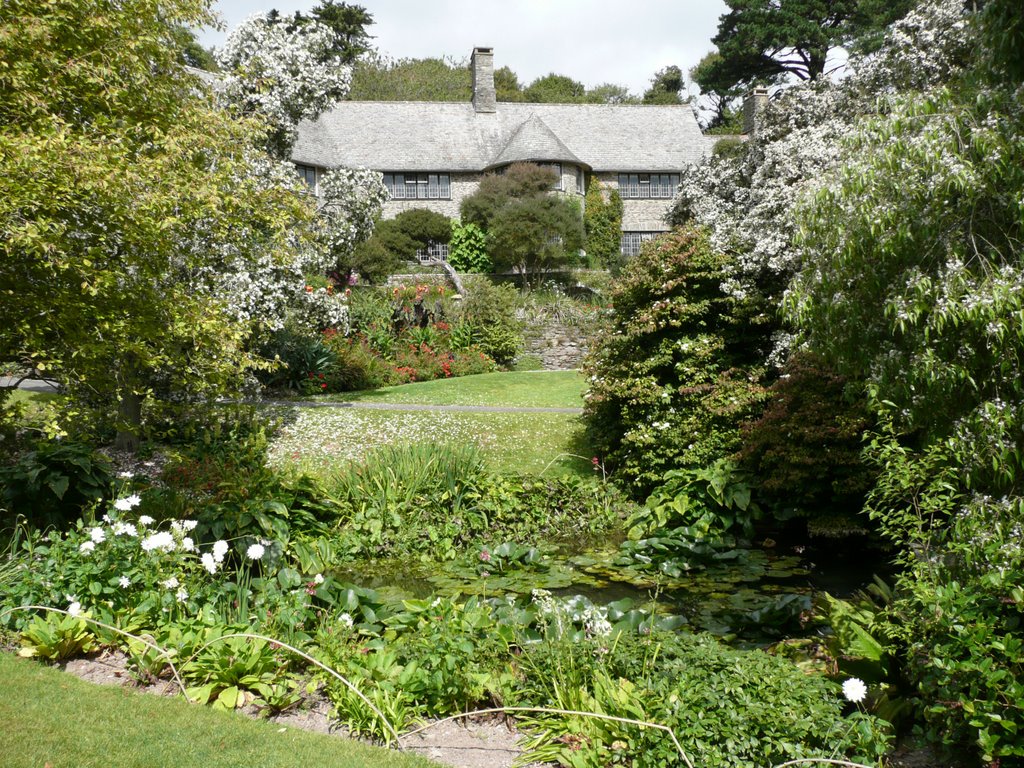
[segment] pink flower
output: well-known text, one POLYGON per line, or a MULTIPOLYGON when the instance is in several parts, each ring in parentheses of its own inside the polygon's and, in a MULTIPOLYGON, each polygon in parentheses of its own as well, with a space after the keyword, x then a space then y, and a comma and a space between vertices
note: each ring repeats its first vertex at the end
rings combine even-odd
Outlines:
POLYGON ((491 560, 491 556, 488 550, 484 549, 479 553, 480 560, 484 562, 488 562, 491 560))

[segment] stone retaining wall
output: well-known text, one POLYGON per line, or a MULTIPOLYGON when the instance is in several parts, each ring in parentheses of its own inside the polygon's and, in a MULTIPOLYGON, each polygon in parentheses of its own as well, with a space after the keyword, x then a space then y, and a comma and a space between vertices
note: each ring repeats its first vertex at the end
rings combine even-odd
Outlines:
POLYGON ((552 324, 536 329, 527 329, 523 354, 540 356, 545 370, 570 370, 579 368, 587 350, 587 342, 581 329, 560 324, 552 324))

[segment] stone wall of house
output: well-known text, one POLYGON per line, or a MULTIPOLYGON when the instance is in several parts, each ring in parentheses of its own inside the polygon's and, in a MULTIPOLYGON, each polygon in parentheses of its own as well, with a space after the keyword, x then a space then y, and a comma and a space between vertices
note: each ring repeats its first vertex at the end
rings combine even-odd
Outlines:
POLYGON ((545 370, 570 370, 579 368, 588 348, 585 335, 580 328, 554 323, 526 330, 523 355, 539 355, 545 370))
MULTIPOLYGON (((626 199, 623 202, 623 213, 622 230, 626 232, 657 232, 668 231, 670 227, 666 222, 665 218, 671 206, 672 199, 658 199, 648 200, 626 199)), ((618 173, 611 173, 603 172, 595 175, 607 189, 618 189, 618 173)))
POLYGON ((415 209, 427 209, 441 214, 451 219, 459 219, 461 202, 466 197, 472 194, 477 190, 482 174, 478 173, 450 173, 450 186, 451 198, 443 200, 420 199, 408 200, 390 200, 384 205, 382 216, 385 220, 393 218, 403 211, 415 209))

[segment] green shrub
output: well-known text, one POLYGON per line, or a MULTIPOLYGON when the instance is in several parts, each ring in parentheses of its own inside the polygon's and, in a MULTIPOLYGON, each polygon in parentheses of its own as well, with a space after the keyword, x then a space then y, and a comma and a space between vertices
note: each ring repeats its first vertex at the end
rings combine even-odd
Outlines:
POLYGON ((768 390, 765 410, 758 419, 743 425, 743 442, 738 459, 757 478, 758 496, 762 503, 771 506, 776 517, 858 514, 875 475, 862 459, 863 433, 870 426, 866 403, 848 392, 846 380, 813 355, 798 351, 787 362, 780 377, 768 390))
MULTIPOLYGON (((857 713, 845 719, 837 686, 822 678, 805 674, 791 663, 758 651, 740 651, 728 648, 712 637, 658 632, 601 635, 599 631, 576 643, 556 642, 523 645, 524 678, 514 695, 516 705, 552 706, 659 723, 673 729, 694 766, 754 766, 779 764, 791 759, 844 757, 861 763, 876 764, 886 752, 890 741, 881 721, 857 713)), ((638 767, 675 766, 683 763, 670 739, 662 731, 580 717, 527 716, 524 722, 545 729, 529 756, 533 760, 558 761, 566 765, 598 768, 620 762, 638 767)))
POLYGON ((617 190, 611 189, 606 197, 603 185, 596 177, 592 177, 586 192, 584 207, 585 247, 588 257, 595 258, 601 266, 619 271, 621 255, 620 246, 623 210, 623 203, 617 190))
POLYGON ((455 320, 469 325, 472 330, 472 338, 482 351, 500 365, 505 366, 511 364, 523 344, 521 323, 516 319, 516 306, 518 293, 512 285, 496 285, 483 277, 468 276, 464 281, 467 292, 454 313, 455 320))
POLYGON ((486 236, 483 230, 475 224, 471 223, 460 224, 453 221, 451 238, 449 244, 449 264, 459 272, 482 273, 490 272, 493 268, 486 249, 486 236))
POLYGON ((6 507, 11 514, 23 516, 30 525, 45 528, 51 526, 62 527, 83 514, 86 509, 108 497, 111 491, 113 480, 109 460, 86 445, 47 441, 20 456, 15 464, 0 468, 0 506, 6 507))
POLYGON ((591 381, 584 408, 588 438, 602 460, 639 498, 647 495, 670 468, 699 468, 734 453, 740 446, 740 424, 759 414, 765 395, 761 383, 767 338, 743 313, 744 307, 723 293, 721 286, 728 273, 730 259, 712 249, 705 233, 699 230, 681 228, 648 244, 629 262, 612 291, 612 328, 593 346, 583 366, 591 381))

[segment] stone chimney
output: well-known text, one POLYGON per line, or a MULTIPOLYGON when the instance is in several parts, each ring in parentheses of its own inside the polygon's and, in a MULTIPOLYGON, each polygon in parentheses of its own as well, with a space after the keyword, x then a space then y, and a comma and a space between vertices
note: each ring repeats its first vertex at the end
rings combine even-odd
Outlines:
POLYGON ((471 60, 473 93, 472 102, 476 113, 496 113, 496 91, 494 82, 493 49, 489 47, 478 47, 473 50, 471 60))
POLYGON ((748 135, 753 134, 756 130, 760 114, 768 103, 768 93, 767 88, 762 87, 758 87, 753 89, 745 95, 743 105, 743 133, 748 135))

